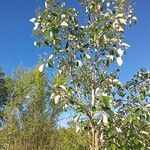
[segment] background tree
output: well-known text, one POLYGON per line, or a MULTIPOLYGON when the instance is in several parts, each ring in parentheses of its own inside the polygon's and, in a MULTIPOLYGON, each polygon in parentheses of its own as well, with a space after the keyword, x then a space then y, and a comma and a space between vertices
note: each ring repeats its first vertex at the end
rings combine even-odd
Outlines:
POLYGON ((6 85, 5 86, 6 82, 5 84, 6 80, 5 82, 6 78, 5 80, 5 75, 2 71, 0 67, 0 127, 1 127, 3 123, 3 118, 4 120, 2 112, 6 104, 8 99, 8 95, 6 85))
POLYGON ((67 127, 69 128, 60 128, 58 134, 59 132, 59 144, 58 142, 59 148, 61 150, 71 150, 69 149, 74 150, 88 150, 90 149, 88 143, 88 139, 86 133, 76 133, 76 132, 75 128, 71 127, 67 127))
MULTIPOLYGON (((7 149, 18 150, 23 149, 27 150, 28 149, 57 149, 57 136, 56 127, 57 115, 52 116, 49 112, 53 112, 53 108, 47 105, 47 101, 49 101, 47 80, 44 74, 41 73, 36 69, 30 71, 26 71, 22 69, 18 69, 15 74, 14 78, 8 80, 7 85, 8 91, 11 96, 9 102, 4 110, 5 124, 0 134, 0 138, 2 143, 2 147, 7 147, 7 149)), ((60 113, 55 110, 55 113, 60 113)))
POLYGON ((13 76, 7 77, 6 83, 7 91, 9 96, 9 100, 6 106, 3 110, 3 116, 5 120, 4 124, 0 132, 0 149, 21 150, 27 150, 29 149, 34 150, 38 149, 47 150, 51 149, 60 150, 65 150, 70 149, 74 150, 81 149, 88 149, 88 145, 87 138, 86 134, 76 133, 74 127, 69 125, 68 128, 61 128, 57 121, 59 115, 62 110, 62 106, 56 105, 55 106, 54 101, 49 100, 51 93, 51 85, 47 78, 44 74, 39 72, 37 68, 30 70, 23 69, 21 66, 16 71, 13 76))

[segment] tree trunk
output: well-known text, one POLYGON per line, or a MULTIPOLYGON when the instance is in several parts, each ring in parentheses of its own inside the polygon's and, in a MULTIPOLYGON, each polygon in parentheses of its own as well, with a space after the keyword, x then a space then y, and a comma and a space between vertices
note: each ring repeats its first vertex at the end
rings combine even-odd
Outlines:
POLYGON ((91 129, 92 130, 90 130, 88 135, 89 135, 90 146, 90 150, 100 150, 100 141, 99 134, 99 130, 95 128, 93 123, 92 122, 91 120, 89 125, 91 129))
MULTIPOLYGON (((91 138, 91 144, 90 149, 93 150, 99 150, 99 132, 96 128, 95 130, 94 124, 92 120, 90 120, 91 134, 90 133, 91 137, 90 140, 91 138)), ((91 105, 94 106, 95 106, 95 92, 93 87, 92 85, 92 89, 91 96, 92 94, 91 98, 92 100, 91 105)), ((91 114, 92 117, 94 115, 92 111, 91 114)))
POLYGON ((91 134, 91 144, 90 149, 93 150, 100 150, 99 143, 99 136, 98 138, 99 134, 99 131, 93 128, 92 127, 91 134))

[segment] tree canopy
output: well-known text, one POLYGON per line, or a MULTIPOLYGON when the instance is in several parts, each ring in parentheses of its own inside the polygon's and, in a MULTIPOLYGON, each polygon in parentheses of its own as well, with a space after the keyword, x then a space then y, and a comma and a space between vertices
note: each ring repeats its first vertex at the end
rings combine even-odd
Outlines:
POLYGON ((71 108, 75 111, 74 120, 77 131, 81 131, 86 130, 89 136, 90 142, 89 142, 91 150, 105 149, 129 149, 140 147, 138 149, 147 148, 149 144, 149 123, 147 119, 149 116, 149 92, 150 84, 149 82, 150 74, 147 70, 143 69, 135 75, 133 79, 124 85, 119 80, 118 69, 111 67, 115 61, 120 67, 123 62, 123 56, 129 45, 124 42, 125 41, 124 34, 127 27, 136 23, 137 19, 134 15, 133 7, 131 2, 127 0, 114 0, 110 1, 104 0, 96 0, 78 1, 81 7, 79 11, 75 8, 69 8, 63 1, 47 0, 45 2, 45 9, 40 11, 34 19, 33 17, 30 21, 34 23, 33 32, 36 38, 34 45, 38 47, 46 46, 50 48, 50 55, 46 55, 43 60, 43 62, 39 68, 39 72, 43 72, 45 67, 53 67, 58 71, 54 73, 55 79, 53 85, 51 98, 54 99, 55 103, 62 103, 71 108), (142 124, 144 131, 139 128, 142 124), (145 117, 140 116, 144 113, 145 117), (134 129, 134 133, 130 132, 134 129), (80 19, 82 16, 82 22, 80 19))
POLYGON ((67 1, 61 0, 45 0, 45 7, 41 9, 36 13, 35 17, 29 20, 34 24, 33 33, 35 40, 34 45, 39 48, 46 47, 49 51, 43 55, 43 58, 39 66, 32 70, 17 69, 14 78, 9 78, 0 80, 1 84, 0 91, 7 91, 0 96, 0 100, 5 102, 5 97, 8 102, 3 112, 3 116, 5 119, 4 126, 1 131, 0 136, 0 144, 1 148, 7 147, 7 149, 18 150, 22 149, 45 150, 53 149, 58 150, 126 150, 141 150, 150 149, 150 71, 144 68, 139 69, 130 80, 123 83, 119 77, 120 66, 122 65, 124 56, 129 46, 126 42, 125 35, 125 31, 138 21, 134 14, 133 4, 128 0, 78 0, 79 8, 71 8, 67 5, 67 1), (63 128, 58 125, 58 117, 63 111, 72 114, 72 119, 68 120, 68 126, 63 128), (50 71, 49 79, 44 72, 47 67, 50 71))

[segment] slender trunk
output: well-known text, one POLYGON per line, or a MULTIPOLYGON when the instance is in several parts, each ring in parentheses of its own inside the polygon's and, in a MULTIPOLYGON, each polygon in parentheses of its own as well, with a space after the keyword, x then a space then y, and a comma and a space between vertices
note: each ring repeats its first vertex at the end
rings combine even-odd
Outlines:
POLYGON ((98 150, 100 149, 99 142, 99 131, 97 129, 95 132, 95 149, 98 150))
POLYGON ((99 131, 93 128, 91 130, 91 135, 90 133, 91 138, 90 136, 91 141, 90 150, 100 150, 99 139, 99 131))
MULTIPOLYGON (((90 133, 91 137, 92 138, 90 138, 92 142, 90 148, 92 150, 99 150, 99 132, 96 128, 95 130, 95 126, 93 121, 92 119, 90 123, 91 131, 91 135, 90 133)), ((91 102, 93 108, 94 105, 95 107, 95 92, 93 88, 92 89, 92 104, 91 102)), ((91 112, 91 115, 94 116, 93 112, 91 112)))

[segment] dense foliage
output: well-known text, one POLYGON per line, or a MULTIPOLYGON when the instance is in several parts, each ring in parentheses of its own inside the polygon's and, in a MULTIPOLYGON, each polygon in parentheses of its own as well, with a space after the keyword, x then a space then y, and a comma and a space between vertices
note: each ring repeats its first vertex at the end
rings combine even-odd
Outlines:
POLYGON ((4 120, 2 112, 6 104, 8 99, 7 100, 8 95, 7 90, 5 79, 5 76, 4 71, 3 73, 0 67, 0 128, 2 125, 4 120))
POLYGON ((52 121, 54 122, 56 118, 49 118, 45 111, 45 104, 47 100, 46 86, 46 79, 39 71, 35 70, 29 72, 23 71, 25 70, 18 69, 15 74, 15 76, 16 77, 7 79, 7 89, 10 96, 9 101, 3 113, 4 114, 5 122, 6 122, 0 134, 2 144, 6 145, 8 149, 14 149, 16 150, 21 148, 22 146, 22 149, 43 149, 50 146, 50 145, 54 144, 54 140, 49 140, 49 138, 55 137, 53 133, 54 133, 55 125, 52 121))
POLYGON ((119 80, 118 73, 118 69, 113 69, 112 64, 116 61, 119 66, 121 66, 123 62, 123 56, 129 45, 124 42, 124 33, 127 27, 135 24, 137 20, 135 16, 134 16, 132 4, 127 0, 87 0, 85 1, 79 0, 78 3, 81 7, 78 9, 69 7, 64 1, 58 0, 45 0, 45 9, 40 11, 34 19, 33 17, 30 21, 34 23, 33 32, 36 38, 34 45, 38 47, 46 46, 50 48, 50 55, 45 55, 43 62, 39 68, 40 73, 44 71, 45 67, 55 68, 54 75, 55 79, 52 85, 52 92, 51 97, 55 102, 57 104, 61 103, 74 111, 74 122, 76 125, 76 131, 85 131, 89 136, 89 144, 91 150, 108 149, 142 149, 149 148, 149 105, 150 75, 149 71, 143 69, 135 75, 133 79, 124 85, 119 80))
POLYGON ((0 132, 0 148, 12 150, 92 150, 143 150, 150 149, 150 72, 144 68, 135 73, 132 79, 124 84, 119 80, 119 70, 117 65, 121 66, 123 62, 123 57, 129 45, 125 43, 124 33, 128 27, 136 23, 137 19, 134 15, 132 3, 127 0, 78 0, 79 8, 71 8, 62 0, 45 0, 45 7, 37 12, 36 17, 29 20, 34 24, 33 32, 35 39, 34 45, 39 48, 45 45, 49 50, 49 54, 44 53, 43 60, 40 66, 32 70, 17 69, 13 77, 4 78, 4 74, 0 72, 0 107, 3 108, 1 115, 3 119, 3 125, 0 132), (71 119, 66 121, 67 126, 62 127, 58 124, 59 116, 63 117, 63 112, 73 114, 71 119), (50 77, 49 80, 43 71, 50 66, 50 77))
POLYGON ((61 111, 61 107, 56 107, 52 101, 49 101, 50 94, 49 91, 50 87, 47 77, 36 69, 30 71, 23 69, 19 68, 12 77, 7 77, 5 80, 8 95, 10 95, 8 98, 8 102, 3 112, 4 124, 0 132, 0 149, 19 150, 34 150, 38 149, 43 150, 53 149, 57 150, 72 149, 76 150, 80 148, 79 147, 83 145, 87 148, 87 140, 83 138, 84 136, 75 132, 75 129, 71 128, 65 129, 59 127, 58 121, 58 117, 61 111))

